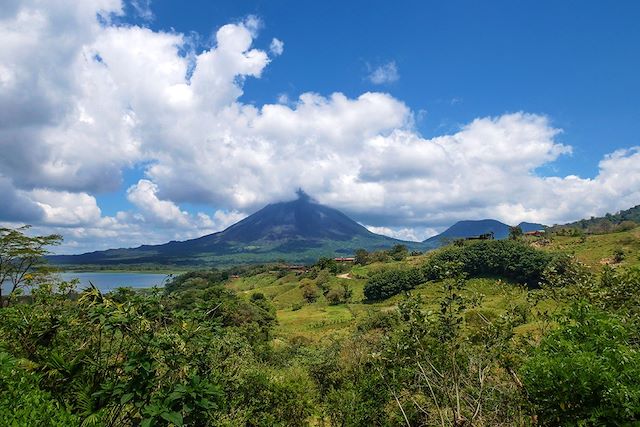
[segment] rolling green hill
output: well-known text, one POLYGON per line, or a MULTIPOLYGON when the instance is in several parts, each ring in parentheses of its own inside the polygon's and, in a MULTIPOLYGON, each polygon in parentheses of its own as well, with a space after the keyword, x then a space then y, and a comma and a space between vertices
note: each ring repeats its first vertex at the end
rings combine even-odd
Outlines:
MULTIPOLYGON (((309 302, 304 298, 302 288, 309 284, 316 286, 317 280, 293 273, 283 275, 275 271, 240 277, 228 281, 227 287, 248 298, 255 293, 261 293, 275 305, 279 322, 278 332, 282 338, 300 336, 313 340, 320 340, 327 336, 335 334, 347 334, 364 318, 376 312, 391 312, 404 297, 400 295, 375 303, 365 303, 363 290, 368 277, 376 271, 398 268, 418 267, 424 265, 429 258, 439 253, 440 249, 422 255, 409 257, 401 261, 375 262, 366 266, 346 265, 341 273, 331 275, 328 281, 329 288, 338 290, 345 285, 354 293, 349 303, 332 305, 320 291, 317 301, 309 302)), ((615 267, 629 267, 640 266, 640 226, 632 230, 586 237, 556 236, 540 238, 528 237, 523 240, 534 247, 546 252, 567 254, 573 256, 594 272, 600 272, 605 264, 615 267), (613 262, 614 251, 621 249, 625 258, 618 262, 613 262)), ((525 304, 528 293, 526 289, 513 282, 497 278, 472 278, 464 294, 469 297, 482 295, 482 301, 476 310, 484 316, 497 317, 516 304, 525 304)), ((442 295, 442 284, 436 281, 422 283, 411 292, 423 298, 425 310, 437 310, 435 303, 442 295)), ((541 326, 536 319, 518 328, 522 333, 536 331, 541 326)), ((544 310, 552 309, 553 304, 547 301, 537 308, 544 310)))

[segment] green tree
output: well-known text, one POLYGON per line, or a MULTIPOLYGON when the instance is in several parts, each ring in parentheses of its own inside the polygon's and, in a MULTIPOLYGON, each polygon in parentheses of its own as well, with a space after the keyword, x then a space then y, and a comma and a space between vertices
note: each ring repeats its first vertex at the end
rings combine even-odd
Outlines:
POLYGON ((325 296, 330 305, 335 305, 343 303, 348 303, 351 299, 353 293, 348 284, 344 283, 338 288, 334 288, 329 291, 325 296))
POLYGON ((334 259, 325 257, 322 257, 317 261, 316 266, 317 266, 319 270, 327 270, 334 274, 338 273, 340 269, 337 262, 334 259))
POLYGON ((402 244, 398 244, 393 246, 393 248, 389 250, 389 255, 392 259, 396 261, 400 261, 404 259, 408 256, 409 252, 407 246, 402 244))
POLYGON ((302 293, 303 297, 308 303, 312 303, 316 301, 317 300, 319 296, 318 289, 313 283, 308 283, 302 287, 302 293))
MULTIPOLYGON (((37 284, 48 278, 51 270, 47 269, 45 256, 49 253, 47 247, 60 244, 62 240, 62 236, 56 234, 30 237, 25 233, 31 226, 25 226, 16 229, 0 228, 0 285, 8 281, 10 289, 8 293, 9 299, 26 285, 37 284)), ((0 286, 0 307, 9 303, 10 299, 5 302, 2 295, 2 286, 0 286)))
POLYGON ((476 277, 497 276, 506 278, 535 287, 539 286, 546 268, 557 256, 541 250, 536 249, 519 241, 507 240, 494 240, 490 241, 481 241, 461 247, 449 246, 437 252, 427 260, 423 268, 425 279, 430 280, 440 280, 446 264, 453 262, 460 265, 463 272, 470 277, 476 277))
POLYGON ((514 227, 509 227, 509 239, 512 240, 516 240, 520 239, 523 235, 524 234, 522 228, 518 226, 512 226, 514 227))
POLYGON ((355 258, 354 262, 355 264, 364 265, 368 264, 370 261, 370 256, 369 252, 365 249, 357 249, 355 252, 355 258))

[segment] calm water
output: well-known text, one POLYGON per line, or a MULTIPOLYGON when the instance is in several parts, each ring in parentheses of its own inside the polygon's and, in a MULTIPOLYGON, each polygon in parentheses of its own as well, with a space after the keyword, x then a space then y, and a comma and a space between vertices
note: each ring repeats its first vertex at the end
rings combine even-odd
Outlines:
MULTIPOLYGON (((93 272, 66 272, 60 274, 61 278, 66 281, 76 278, 80 280, 79 289, 88 287, 90 282, 103 292, 107 292, 119 287, 148 288, 155 286, 163 287, 168 276, 166 274, 150 273, 129 273, 125 272, 121 273, 93 272)), ((6 283, 3 287, 3 293, 7 291, 8 286, 6 283)))

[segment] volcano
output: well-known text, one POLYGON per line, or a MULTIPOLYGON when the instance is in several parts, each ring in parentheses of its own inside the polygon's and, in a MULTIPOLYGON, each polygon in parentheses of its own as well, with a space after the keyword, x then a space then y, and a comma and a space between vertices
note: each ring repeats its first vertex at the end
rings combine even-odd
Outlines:
POLYGON ((134 248, 111 249, 76 255, 61 255, 49 257, 51 262, 58 265, 138 265, 148 264, 198 266, 227 265, 245 263, 272 262, 280 260, 290 262, 313 262, 322 256, 349 256, 358 248, 373 250, 389 248, 397 244, 404 244, 411 249, 422 249, 422 243, 402 241, 373 233, 338 210, 318 203, 302 191, 298 191, 297 200, 270 204, 222 231, 186 241, 174 241, 158 245, 144 245, 134 248))

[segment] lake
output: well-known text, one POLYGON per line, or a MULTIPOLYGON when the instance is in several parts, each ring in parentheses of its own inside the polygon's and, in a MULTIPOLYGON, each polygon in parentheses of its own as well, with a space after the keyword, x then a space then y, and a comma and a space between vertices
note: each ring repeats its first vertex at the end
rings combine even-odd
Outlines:
MULTIPOLYGON (((118 272, 65 272, 59 274, 63 280, 68 281, 76 278, 81 281, 77 289, 82 289, 88 287, 90 282, 103 292, 107 292, 120 287, 143 288, 149 288, 155 286, 162 287, 168 277, 168 274, 152 273, 118 272)), ((8 291, 6 283, 3 287, 3 294, 8 291)))

